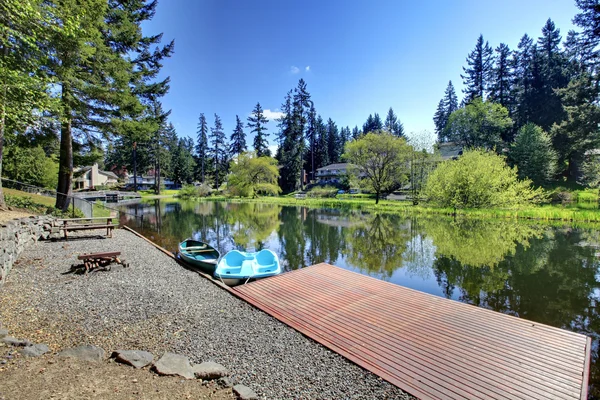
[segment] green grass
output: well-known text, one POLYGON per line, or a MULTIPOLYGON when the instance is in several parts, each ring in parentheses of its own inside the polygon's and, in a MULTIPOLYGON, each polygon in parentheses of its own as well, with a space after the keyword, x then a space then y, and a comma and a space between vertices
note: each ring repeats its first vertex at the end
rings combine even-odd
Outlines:
MULTIPOLYGON (((60 211, 54 207, 55 202, 54 198, 25 192, 8 188, 3 188, 3 192, 5 196, 6 205, 13 207, 26 210, 35 214, 50 214, 57 217, 72 217, 73 213, 71 209, 65 212, 60 211)), ((77 208, 75 211, 75 217, 83 217, 83 213, 77 208)))
MULTIPOLYGON (((174 196, 178 194, 179 193, 179 189, 175 190, 162 190, 160 194, 160 196, 174 196)), ((154 190, 141 190, 137 192, 143 197, 149 197, 156 196, 154 190)))
POLYGON ((56 201, 55 198, 51 197, 34 194, 29 193, 21 191, 14 189, 6 188, 2 188, 4 195, 23 197, 29 197, 34 203, 48 207, 54 207, 56 201))

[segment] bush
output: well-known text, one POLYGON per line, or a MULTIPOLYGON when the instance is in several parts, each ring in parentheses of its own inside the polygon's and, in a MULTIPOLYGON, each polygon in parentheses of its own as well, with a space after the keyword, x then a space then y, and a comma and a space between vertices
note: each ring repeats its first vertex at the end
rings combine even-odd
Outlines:
POLYGON ((202 184, 198 186, 192 185, 185 185, 178 191, 177 197, 184 198, 184 199, 189 198, 207 197, 211 193, 212 189, 206 184, 202 184))
POLYGON ((311 189, 311 190, 307 192, 307 196, 313 198, 335 198, 337 194, 338 190, 336 187, 328 186, 316 186, 311 189))
POLYGON ((510 208, 541 202, 544 197, 542 189, 531 189, 531 180, 519 180, 517 176, 517 170, 506 165, 505 158, 494 153, 481 150, 471 150, 466 152, 456 161, 451 160, 443 162, 432 172, 427 181, 425 189, 425 194, 429 201, 442 207, 463 208, 510 208))
POLYGON ((510 148, 509 157, 509 162, 518 168, 518 175, 520 179, 528 178, 532 180, 534 184, 541 185, 551 181, 554 177, 557 167, 557 154, 552 145, 552 141, 549 135, 538 126, 532 123, 529 123, 520 128, 514 142, 510 148))

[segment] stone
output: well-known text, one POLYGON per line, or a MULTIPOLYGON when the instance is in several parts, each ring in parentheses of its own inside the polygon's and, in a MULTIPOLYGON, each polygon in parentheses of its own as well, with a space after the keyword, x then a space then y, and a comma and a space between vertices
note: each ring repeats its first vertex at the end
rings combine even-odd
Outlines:
POLYGON ((17 347, 18 346, 27 346, 32 344, 29 340, 23 339, 17 339, 11 336, 6 336, 0 340, 4 343, 8 345, 17 347))
MULTIPOLYGON (((1 329, 0 327, 0 339, 4 338, 4 337, 8 336, 8 330, 6 329, 1 329)), ((1 323, 0 326, 1 328, 1 323)))
POLYGON ((222 377, 217 380, 217 384, 222 388, 232 388, 233 386, 233 384, 229 377, 222 377))
POLYGON ((63 350, 57 354, 60 357, 69 358, 73 358, 85 361, 99 362, 104 360, 105 355, 105 351, 101 348, 91 345, 85 345, 63 350))
POLYGON ((20 352, 23 356, 28 357, 38 357, 50 351, 46 344, 35 344, 33 345, 24 347, 20 352))
POLYGON ((142 368, 152 363, 154 356, 150 353, 145 351, 133 350, 117 350, 113 352, 112 357, 114 357, 116 361, 130 365, 136 368, 142 368))
POLYGON ((228 375, 229 373, 225 367, 220 364, 213 362, 202 362, 204 363, 194 365, 193 370, 196 378, 206 380, 211 380, 220 378, 228 375))
POLYGON ((191 364, 188 357, 168 352, 166 352, 158 361, 153 364, 153 369, 160 375, 176 375, 181 376, 187 379, 194 379, 195 377, 191 364))
POLYGON ((233 387, 233 391, 236 395, 238 399, 243 400, 250 400, 257 399, 258 397, 254 391, 248 387, 244 385, 239 384, 234 386, 233 387))

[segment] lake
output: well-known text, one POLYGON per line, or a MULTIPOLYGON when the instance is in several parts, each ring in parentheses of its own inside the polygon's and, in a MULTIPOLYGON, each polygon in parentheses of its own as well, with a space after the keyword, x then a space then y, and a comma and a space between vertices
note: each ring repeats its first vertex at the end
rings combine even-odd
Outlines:
POLYGON ((454 219, 442 217, 407 217, 394 215, 250 203, 181 201, 163 199, 122 206, 121 221, 165 248, 176 252, 178 242, 190 237, 205 241, 218 248, 222 254, 232 249, 247 250, 271 249, 278 254, 285 270, 293 270, 321 262, 325 262, 413 289, 584 334, 593 337, 590 397, 600 397, 600 363, 598 359, 598 346, 600 335, 600 319, 597 307, 600 295, 600 227, 578 227, 494 219, 454 219))

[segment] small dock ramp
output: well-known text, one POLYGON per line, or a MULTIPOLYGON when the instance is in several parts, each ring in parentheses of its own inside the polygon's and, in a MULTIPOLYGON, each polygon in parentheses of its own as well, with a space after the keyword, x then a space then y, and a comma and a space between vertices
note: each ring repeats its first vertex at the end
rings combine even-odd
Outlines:
POLYGON ((238 296, 309 337, 413 395, 425 399, 585 399, 587 395, 591 340, 586 336, 416 291, 326 264, 312 266, 233 288, 238 296))

